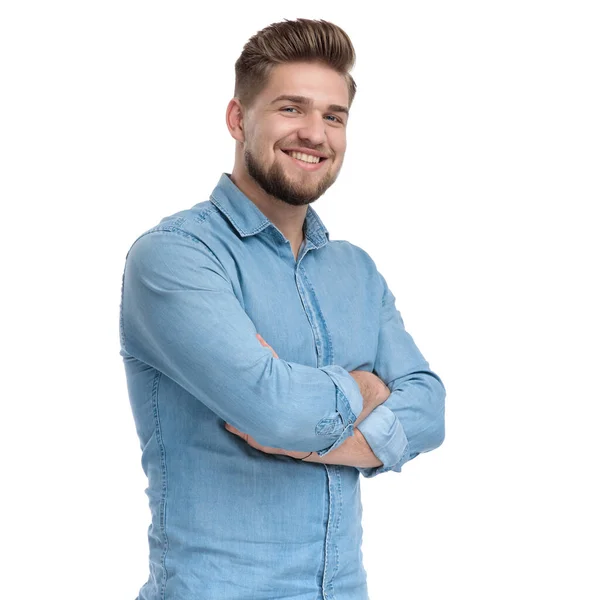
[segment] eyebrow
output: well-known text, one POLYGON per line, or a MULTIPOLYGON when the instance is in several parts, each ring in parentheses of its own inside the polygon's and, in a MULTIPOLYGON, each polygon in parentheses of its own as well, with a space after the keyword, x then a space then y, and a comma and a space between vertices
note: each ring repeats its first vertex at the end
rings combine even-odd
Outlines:
MULTIPOLYGON (((312 105, 313 103, 312 99, 304 96, 288 95, 280 95, 269 104, 274 104, 284 100, 299 104, 312 105)), ((334 104, 328 106, 328 111, 344 113, 347 115, 349 114, 349 109, 345 106, 334 104)))

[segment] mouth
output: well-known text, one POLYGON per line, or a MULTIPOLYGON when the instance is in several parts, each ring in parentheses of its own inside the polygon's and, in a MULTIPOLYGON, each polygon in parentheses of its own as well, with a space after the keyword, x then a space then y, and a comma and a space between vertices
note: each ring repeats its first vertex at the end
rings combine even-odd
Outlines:
POLYGON ((329 159, 324 156, 312 154, 308 154, 303 152, 292 150, 281 150, 281 152, 291 159, 296 165, 304 169, 304 170, 313 171, 320 169, 324 163, 329 159))

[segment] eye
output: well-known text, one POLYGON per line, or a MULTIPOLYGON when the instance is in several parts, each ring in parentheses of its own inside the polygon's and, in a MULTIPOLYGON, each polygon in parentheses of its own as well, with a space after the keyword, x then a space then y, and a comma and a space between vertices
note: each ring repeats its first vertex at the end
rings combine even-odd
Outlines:
POLYGON ((292 113, 292 111, 298 112, 298 110, 294 107, 284 107, 280 110, 283 112, 287 112, 292 113))
POLYGON ((330 119, 332 123, 343 124, 343 120, 338 117, 335 115, 327 115, 326 114, 325 119, 330 119))

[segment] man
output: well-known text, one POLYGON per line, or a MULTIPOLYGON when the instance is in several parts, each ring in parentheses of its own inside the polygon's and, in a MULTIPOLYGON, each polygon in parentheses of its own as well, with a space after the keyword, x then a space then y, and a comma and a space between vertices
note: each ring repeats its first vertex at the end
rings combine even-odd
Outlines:
POLYGON ((359 472, 368 478, 392 470, 398 472, 407 461, 442 444, 444 436, 444 388, 404 328, 391 291, 366 252, 345 241, 330 241, 328 231, 310 205, 336 180, 344 158, 349 111, 356 88, 349 71, 355 60, 350 38, 338 27, 325 21, 296 20, 273 24, 250 38, 237 62, 235 96, 227 106, 226 121, 236 146, 233 173, 223 174, 210 199, 166 218, 135 241, 127 256, 123 281, 120 333, 130 399, 141 447, 152 519, 149 530, 150 576, 140 591, 138 600, 365 600, 368 596, 361 550, 361 512, 359 472))

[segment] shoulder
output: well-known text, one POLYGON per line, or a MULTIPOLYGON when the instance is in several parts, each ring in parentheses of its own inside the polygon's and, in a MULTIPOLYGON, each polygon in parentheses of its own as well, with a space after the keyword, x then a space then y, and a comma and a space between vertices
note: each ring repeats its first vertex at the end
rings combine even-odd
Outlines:
POLYGON ((374 261, 366 250, 357 245, 345 240, 330 240, 328 244, 328 248, 331 254, 344 260, 351 261, 354 265, 359 266, 370 271, 377 271, 377 269, 374 261))
POLYGON ((342 265, 351 269, 356 275, 356 279, 370 286, 375 286, 375 288, 381 288, 381 294, 383 291, 383 285, 381 280, 381 276, 374 260, 364 248, 345 240, 330 240, 328 245, 329 251, 334 259, 342 265))
POLYGON ((142 246, 148 248, 155 246, 164 246, 178 239, 187 239, 192 242, 198 242, 202 245, 208 246, 214 230, 210 223, 220 211, 209 201, 204 201, 184 210, 179 211, 161 219, 159 223, 138 235, 134 240, 129 249, 128 254, 134 249, 142 246))

